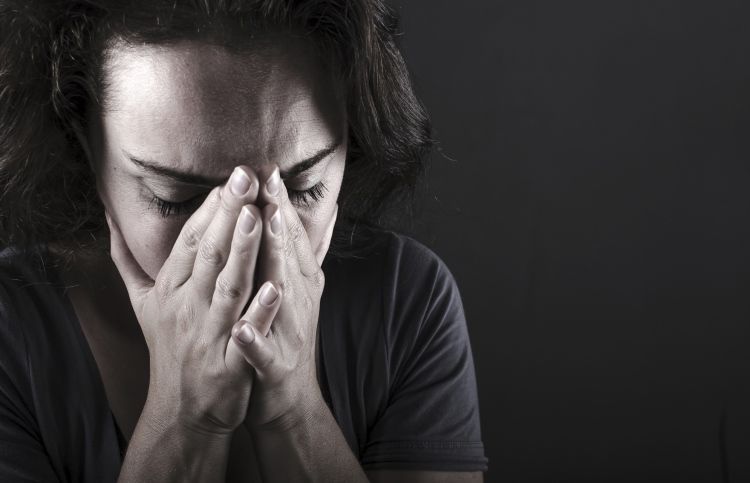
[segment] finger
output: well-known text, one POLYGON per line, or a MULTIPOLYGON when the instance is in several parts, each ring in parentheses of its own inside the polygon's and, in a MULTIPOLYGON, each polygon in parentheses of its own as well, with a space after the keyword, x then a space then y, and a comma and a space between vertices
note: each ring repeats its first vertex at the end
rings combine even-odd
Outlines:
MULTIPOLYGON (((262 196, 267 205, 264 208, 264 214, 271 216, 275 216, 276 211, 272 211, 278 207, 279 218, 278 219, 280 224, 278 232, 275 239, 269 240, 273 246, 268 248, 275 250, 281 250, 281 262, 289 262, 291 269, 298 269, 297 264, 296 248, 293 243, 290 243, 289 231, 284 220, 289 215, 285 214, 284 199, 289 200, 287 193, 286 187, 282 181, 278 166, 274 166, 273 170, 266 180, 262 194, 262 196), (267 213, 268 206, 273 206, 273 210, 267 213)), ((296 210, 293 215, 299 220, 296 210)), ((274 280, 266 277, 264 280, 274 280)), ((277 233, 272 231, 271 235, 277 233)), ((284 263, 280 264, 283 268, 284 263)))
POLYGON ((105 211, 105 215, 110 231, 110 245, 111 257, 121 276, 126 287, 133 307, 139 313, 143 298, 153 286, 153 281, 143 270, 135 259, 126 243, 116 222, 105 211))
POLYGON ((337 202, 332 216, 322 239, 315 251, 315 256, 317 263, 321 266, 330 247, 331 242, 335 224, 337 219, 338 211, 338 204, 337 202))
POLYGON ((313 251, 305 228, 299 217, 295 208, 289 199, 286 187, 282 184, 279 195, 282 211, 283 227, 282 232, 284 251, 284 259, 291 278, 296 274, 301 274, 307 282, 305 290, 295 294, 305 301, 305 305, 309 307, 311 299, 308 295, 315 294, 319 297, 323 292, 325 280, 324 273, 313 251))
POLYGON ((226 265, 217 277, 211 305, 211 310, 213 315, 219 323, 217 328, 223 333, 229 328, 225 324, 232 324, 238 320, 245 305, 253 290, 253 281, 262 230, 261 213, 255 205, 246 205, 242 208, 236 223, 230 251, 226 265))
POLYGON ((257 284, 269 281, 273 282, 276 287, 285 292, 287 291, 286 283, 287 279, 285 271, 286 269, 283 239, 283 224, 281 211, 277 204, 267 204, 262 209, 263 228, 261 245, 259 253, 256 280, 257 284))
MULTIPOLYGON (((279 214, 280 228, 278 232, 279 238, 270 241, 274 244, 273 249, 282 249, 282 262, 288 262, 293 270, 299 270, 296 252, 296 248, 291 241, 285 220, 289 215, 285 213, 284 199, 288 199, 286 189, 281 179, 278 166, 275 166, 271 174, 268 178, 262 191, 262 196, 267 205, 264 209, 269 206, 279 207, 279 214)), ((275 218, 268 218, 268 223, 275 218)), ((298 220, 295 210, 293 214, 298 220)), ((270 278, 264 278, 264 280, 270 280, 270 278)))
POLYGON ((201 239, 213 216, 220 199, 220 187, 215 187, 201 205, 183 226, 169 255, 156 278, 156 284, 166 293, 170 293, 187 281, 191 276, 197 250, 201 239))
POLYGON ((264 337, 267 336, 273 321, 280 307, 281 296, 280 292, 273 283, 269 281, 264 283, 258 292, 242 318, 242 319, 250 322, 264 337))
POLYGON ((299 217, 296 209, 289 199, 287 190, 285 185, 282 182, 279 191, 278 200, 281 207, 284 221, 284 231, 285 244, 291 244, 288 255, 294 257, 301 273, 306 277, 311 277, 317 274, 320 268, 313 251, 305 228, 299 217))
POLYGON ((281 303, 276 321, 284 321, 276 325, 276 330, 281 333, 288 334, 293 334, 299 331, 301 320, 296 316, 296 303, 305 302, 310 299, 307 295, 307 291, 300 285, 301 277, 297 263, 297 258, 292 244, 285 242, 283 216, 279 207, 274 204, 268 204, 263 208, 264 224, 263 237, 258 264, 258 282, 265 281, 272 281, 277 288, 283 293, 286 301, 281 303))
POLYGON ((227 346, 227 351, 225 357, 227 367, 237 370, 245 370, 247 365, 246 353, 244 349, 245 339, 237 340, 237 333, 245 323, 256 329, 245 334, 245 337, 252 335, 265 339, 268 331, 263 329, 271 326, 280 306, 281 295, 270 282, 266 282, 258 292, 251 303, 249 308, 240 321, 232 327, 230 340, 227 346))
POLYGON ((244 167, 236 167, 228 181, 221 189, 221 200, 213 218, 200 241, 196 256, 191 279, 196 294, 204 300, 211 300, 213 295, 218 274, 224 268, 229 254, 235 226, 241 209, 246 204, 251 204, 255 202, 257 196, 258 186, 257 180, 252 171, 244 167))
MULTIPOLYGON (((296 316, 299 308, 303 305, 307 307, 314 303, 309 290, 304 285, 297 252, 292 235, 289 230, 289 224, 285 221, 287 216, 291 216, 298 222, 296 226, 297 232, 307 238, 306 232, 292 206, 290 211, 284 211, 280 205, 271 202, 264 207, 264 231, 259 264, 263 267, 260 271, 261 281, 270 280, 275 282, 280 281, 279 286, 284 293, 286 303, 282 303, 277 320, 285 322, 277 325, 277 329, 280 333, 295 334, 301 330, 302 318, 296 316)), ((287 198, 286 189, 278 177, 278 167, 276 167, 266 184, 266 195, 269 199, 274 196, 281 204, 287 198), (268 189, 278 182, 277 189, 268 189)), ((322 271, 318 267, 314 279, 319 291, 323 280, 322 271)))
POLYGON ((262 336, 258 330, 254 328, 252 324, 240 321, 232 330, 232 341, 245 360, 246 364, 250 364, 255 370, 259 378, 273 377, 276 366, 275 362, 277 358, 275 350, 271 338, 262 336))

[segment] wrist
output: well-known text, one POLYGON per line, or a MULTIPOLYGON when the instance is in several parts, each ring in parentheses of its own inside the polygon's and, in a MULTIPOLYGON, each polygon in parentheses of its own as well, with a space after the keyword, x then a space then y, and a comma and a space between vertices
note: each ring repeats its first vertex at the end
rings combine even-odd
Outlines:
POLYGON ((167 482, 190 481, 224 481, 232 435, 206 431, 175 417, 173 411, 164 412, 160 406, 151 401, 147 400, 127 449, 118 480, 124 482, 162 481, 167 482))
POLYGON ((313 389, 306 391, 298 391, 291 394, 285 398, 287 402, 282 407, 289 408, 268 421, 261 423, 257 423, 249 419, 245 420, 246 427, 251 432, 288 432, 297 428, 308 424, 322 413, 328 409, 319 387, 316 383, 313 389))
POLYGON ((153 394, 149 392, 138 423, 143 424, 146 430, 155 435, 169 435, 191 439, 199 439, 206 442, 214 440, 218 442, 231 438, 234 429, 213 423, 209 418, 201 418, 196 414, 185 412, 179 403, 175 404, 178 398, 165 395, 153 394))

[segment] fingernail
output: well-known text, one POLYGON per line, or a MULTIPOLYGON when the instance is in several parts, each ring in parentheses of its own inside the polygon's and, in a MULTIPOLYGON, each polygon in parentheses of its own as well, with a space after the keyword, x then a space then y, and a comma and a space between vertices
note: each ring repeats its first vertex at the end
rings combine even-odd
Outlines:
POLYGON ((277 300, 278 296, 278 292, 275 288, 272 283, 266 282, 262 288, 260 292, 259 299, 260 303, 265 306, 269 306, 273 304, 277 300))
POLYGON ((280 209, 277 207, 276 213, 272 217, 270 221, 270 225, 271 231, 274 235, 279 235, 281 232, 281 218, 280 209))
POLYGON ((253 343, 255 335, 251 328, 249 323, 246 322, 236 333, 236 338, 241 342, 245 344, 253 343))
POLYGON ((247 207, 242 207, 239 223, 240 232, 245 235, 249 235, 254 229, 256 223, 256 219, 251 212, 247 207))
POLYGON ((230 189, 232 193, 236 196, 241 196, 248 192, 249 188, 250 190, 251 181, 247 174, 243 170, 239 168, 235 168, 230 179, 230 189))
POLYGON ((273 196, 277 196, 279 192, 280 184, 280 178, 278 170, 278 167, 275 167, 273 172, 269 178, 267 182, 267 190, 269 194, 273 196))

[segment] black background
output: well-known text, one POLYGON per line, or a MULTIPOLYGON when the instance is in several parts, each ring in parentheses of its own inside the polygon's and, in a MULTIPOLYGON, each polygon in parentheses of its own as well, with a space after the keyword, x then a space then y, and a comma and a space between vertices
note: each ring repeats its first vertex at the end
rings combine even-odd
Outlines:
POLYGON ((750 1, 565 1, 553 0, 443 1, 398 2, 404 34, 400 40, 418 92, 432 116, 442 151, 433 156, 415 236, 439 254, 457 278, 464 302, 477 370, 484 441, 489 462, 487 481, 535 482, 540 481, 750 481, 750 258, 750 149, 750 1))

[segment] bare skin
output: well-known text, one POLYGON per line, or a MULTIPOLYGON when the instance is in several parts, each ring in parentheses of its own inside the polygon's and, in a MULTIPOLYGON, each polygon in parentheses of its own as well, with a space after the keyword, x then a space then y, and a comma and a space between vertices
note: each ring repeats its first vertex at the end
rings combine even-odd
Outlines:
POLYGON ((186 43, 169 46, 114 47, 106 70, 111 85, 104 111, 93 118, 87 140, 97 175, 99 193, 107 209, 112 242, 112 259, 81 259, 64 278, 73 285, 70 296, 98 366, 116 421, 130 443, 119 481, 374 481, 481 481, 481 473, 382 471, 364 473, 322 398, 316 379, 315 346, 319 303, 325 281, 320 266, 329 245, 346 158, 345 109, 334 83, 304 46, 288 43, 268 51, 238 55, 207 44, 186 43), (298 193, 323 183, 316 196, 304 198, 298 193), (180 208, 154 201, 154 197, 180 204, 180 208), (310 167, 294 175, 295 167, 310 167))

